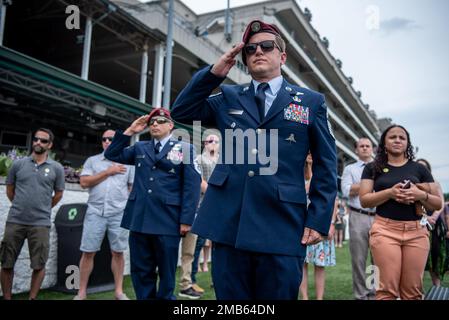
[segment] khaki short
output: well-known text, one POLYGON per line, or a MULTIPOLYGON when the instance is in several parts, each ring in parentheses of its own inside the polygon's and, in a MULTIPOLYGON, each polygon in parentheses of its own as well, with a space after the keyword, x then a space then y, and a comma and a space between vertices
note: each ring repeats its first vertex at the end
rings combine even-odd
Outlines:
POLYGON ((4 234, 0 249, 0 260, 2 268, 9 269, 13 268, 23 246, 25 239, 28 240, 29 253, 31 262, 30 265, 31 269, 38 270, 45 268, 45 265, 48 259, 49 249, 49 238, 50 228, 48 227, 23 225, 20 224, 6 223, 4 234))

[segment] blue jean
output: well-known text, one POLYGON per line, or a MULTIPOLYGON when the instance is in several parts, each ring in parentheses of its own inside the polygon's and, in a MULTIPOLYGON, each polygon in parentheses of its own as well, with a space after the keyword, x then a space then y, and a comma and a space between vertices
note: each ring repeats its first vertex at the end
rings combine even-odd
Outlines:
POLYGON ((194 259, 192 263, 192 267, 191 278, 193 284, 196 283, 196 274, 198 271, 198 263, 200 255, 201 250, 203 247, 206 241, 206 239, 199 236, 198 235, 197 240, 194 255, 194 259))

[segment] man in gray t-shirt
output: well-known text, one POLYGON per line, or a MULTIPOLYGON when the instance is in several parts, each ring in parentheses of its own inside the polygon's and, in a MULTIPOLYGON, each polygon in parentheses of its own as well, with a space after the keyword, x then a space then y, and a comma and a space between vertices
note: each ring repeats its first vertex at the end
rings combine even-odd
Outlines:
POLYGON ((51 209, 59 202, 62 197, 64 188, 64 169, 60 164, 48 158, 48 152, 52 146, 54 135, 49 129, 41 128, 36 131, 33 137, 32 154, 28 157, 15 161, 9 171, 6 182, 7 188, 7 196, 12 203, 6 223, 3 240, 0 248, 1 274, 1 285, 4 299, 9 300, 11 296, 15 263, 20 253, 25 239, 27 238, 32 269, 31 288, 29 294, 30 299, 36 298, 45 275, 45 265, 48 258, 51 209))

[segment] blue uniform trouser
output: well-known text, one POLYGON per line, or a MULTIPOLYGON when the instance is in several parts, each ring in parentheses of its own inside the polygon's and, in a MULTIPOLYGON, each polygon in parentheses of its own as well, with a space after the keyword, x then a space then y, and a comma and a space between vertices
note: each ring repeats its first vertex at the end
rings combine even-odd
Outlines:
POLYGON ((226 245, 213 242, 212 254, 212 275, 216 296, 218 300, 297 300, 302 276, 304 257, 289 256, 260 253, 242 250, 226 245))
POLYGON ((129 241, 132 283, 138 300, 151 299, 156 299, 171 300, 175 299, 173 292, 175 288, 176 269, 177 265, 180 237, 176 236, 154 235, 135 232, 130 232, 129 237, 129 241), (159 276, 159 288, 156 287, 158 274, 159 276))

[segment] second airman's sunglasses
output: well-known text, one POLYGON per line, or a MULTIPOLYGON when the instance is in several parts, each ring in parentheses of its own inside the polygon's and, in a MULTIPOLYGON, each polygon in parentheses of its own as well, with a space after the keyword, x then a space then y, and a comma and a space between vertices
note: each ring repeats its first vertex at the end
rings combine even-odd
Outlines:
POLYGON ((169 122, 169 120, 164 118, 153 118, 149 120, 149 124, 152 125, 156 122, 158 124, 164 124, 168 122, 169 122))

